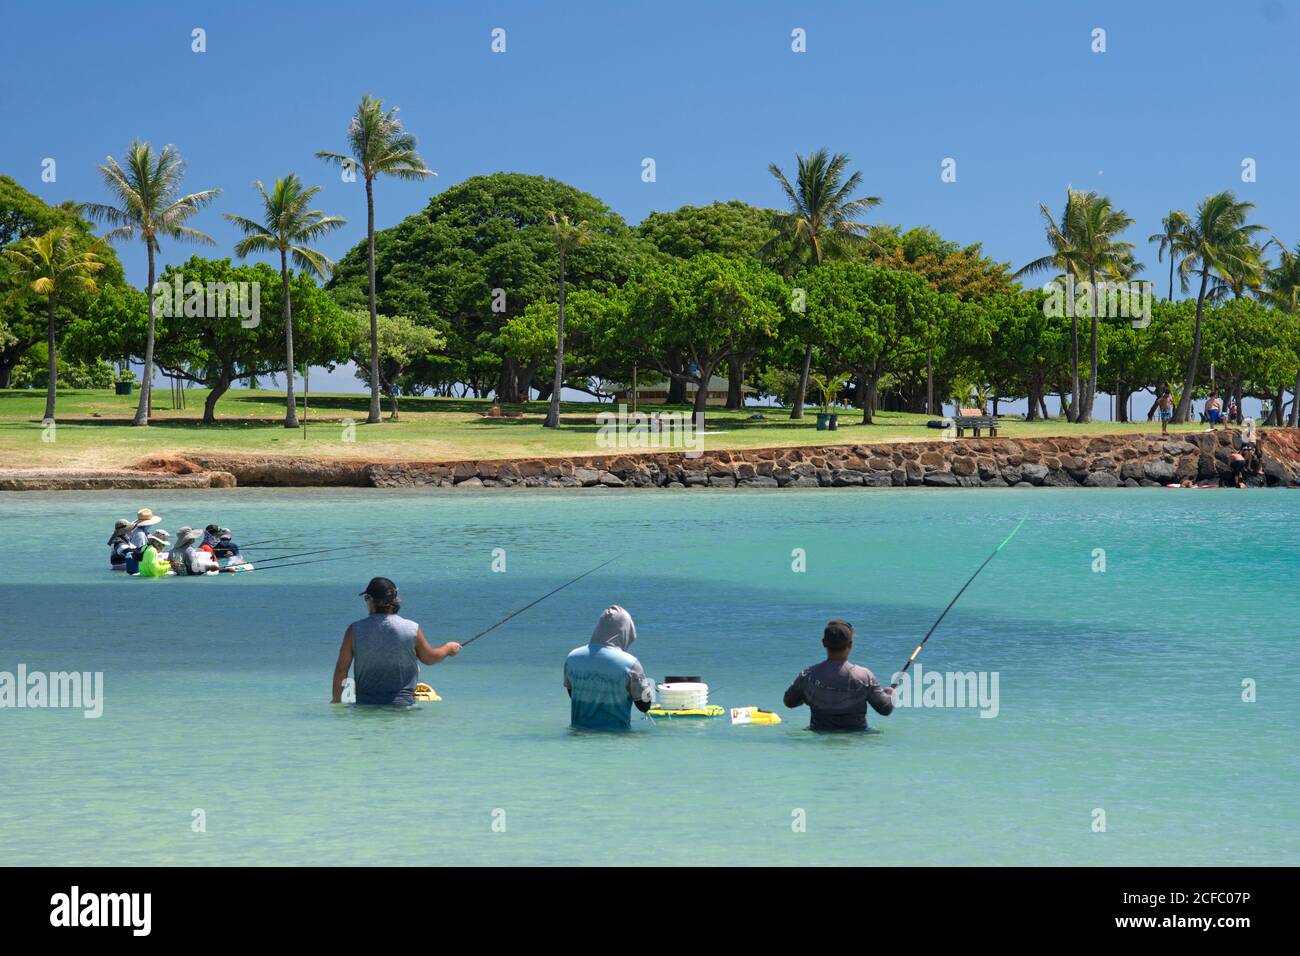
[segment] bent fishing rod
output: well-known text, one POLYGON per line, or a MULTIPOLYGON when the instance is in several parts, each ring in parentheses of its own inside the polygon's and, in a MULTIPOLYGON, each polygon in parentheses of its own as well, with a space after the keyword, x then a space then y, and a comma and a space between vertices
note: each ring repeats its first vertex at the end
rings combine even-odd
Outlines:
POLYGON ((515 611, 464 641, 460 642, 462 647, 466 646, 522 613, 569 586, 616 561, 622 555, 620 554, 588 570, 551 591, 515 611))
POLYGON ((898 675, 899 679, 893 681, 890 688, 897 688, 901 677, 906 674, 912 664, 942 621, 964 592, 982 571, 992 560, 1012 539, 1027 519, 1022 518, 1013 530, 978 567, 962 586, 931 627, 908 659, 898 675))

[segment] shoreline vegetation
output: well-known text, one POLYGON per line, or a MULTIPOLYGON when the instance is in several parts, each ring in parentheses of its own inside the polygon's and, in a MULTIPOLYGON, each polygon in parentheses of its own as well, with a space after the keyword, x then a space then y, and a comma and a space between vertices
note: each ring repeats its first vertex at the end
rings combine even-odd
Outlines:
MULTIPOLYGON (((105 470, 126 467, 148 457, 183 457, 193 454, 256 454, 328 459, 341 458, 441 461, 539 458, 599 455, 597 414, 618 410, 612 403, 562 403, 562 428, 542 429, 549 403, 538 401, 502 408, 502 418, 488 416, 493 402, 487 399, 407 398, 401 419, 373 430, 362 425, 370 404, 366 394, 314 395, 297 403, 300 431, 286 431, 281 426, 282 393, 232 389, 224 399, 232 416, 204 426, 193 409, 203 407, 205 392, 195 389, 166 405, 158 394, 149 430, 129 427, 134 398, 94 389, 59 390, 63 414, 52 429, 41 421, 42 393, 0 389, 0 468, 105 470)), ((705 451, 841 444, 935 441, 942 433, 925 425, 931 416, 902 412, 880 412, 871 426, 859 425, 850 410, 842 409, 837 431, 818 431, 812 421, 790 422, 786 407, 749 406, 739 411, 711 409, 703 439, 705 451)), ((1130 423, 1099 420, 1077 426, 1059 419, 1028 421, 1007 415, 999 432, 1007 439, 1159 433, 1159 423, 1144 419, 1130 423)), ((641 405, 641 411, 690 412, 690 406, 641 405)), ((1171 434, 1203 433, 1204 424, 1171 425, 1171 434)))

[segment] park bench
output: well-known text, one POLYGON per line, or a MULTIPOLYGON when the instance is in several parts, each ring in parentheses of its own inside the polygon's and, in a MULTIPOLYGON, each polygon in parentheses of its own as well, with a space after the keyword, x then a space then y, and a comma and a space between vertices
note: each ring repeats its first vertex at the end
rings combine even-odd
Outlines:
POLYGON ((960 408, 952 420, 956 430, 957 437, 962 437, 965 429, 971 429, 974 437, 980 437, 981 429, 987 429, 989 437, 996 437, 999 424, 999 416, 985 414, 979 408, 960 408))

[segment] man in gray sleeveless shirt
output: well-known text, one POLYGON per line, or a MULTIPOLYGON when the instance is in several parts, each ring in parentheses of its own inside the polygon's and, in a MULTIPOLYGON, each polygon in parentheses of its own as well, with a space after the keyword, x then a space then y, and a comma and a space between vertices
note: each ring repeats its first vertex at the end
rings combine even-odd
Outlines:
POLYGON ((894 708, 893 688, 882 688, 874 674, 867 668, 849 662, 848 658, 856 633, 849 623, 833 619, 826 626, 822 643, 827 653, 827 659, 802 671, 784 695, 784 706, 791 708, 807 704, 811 711, 810 729, 817 731, 862 731, 867 729, 866 713, 868 704, 882 716, 888 716, 894 708))
POLYGON ((345 633, 333 676, 332 701, 340 704, 343 684, 350 668, 354 671, 356 703, 376 705, 413 705, 420 663, 431 665, 460 652, 461 644, 448 642, 436 648, 430 646, 417 623, 397 615, 400 605, 396 585, 387 578, 375 577, 361 594, 366 600, 369 615, 351 624, 345 633))

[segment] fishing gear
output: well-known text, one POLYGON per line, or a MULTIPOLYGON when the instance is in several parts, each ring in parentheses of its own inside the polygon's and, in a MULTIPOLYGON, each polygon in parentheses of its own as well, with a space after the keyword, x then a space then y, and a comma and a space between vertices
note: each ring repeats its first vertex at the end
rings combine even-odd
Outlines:
POLYGON ((288 553, 276 556, 261 558, 257 558, 259 565, 284 559, 293 559, 305 557, 318 554, 330 553, 342 550, 359 550, 359 547, 355 545, 347 545, 309 551, 288 553))
POLYGON ((549 597, 617 560, 622 555, 620 554, 585 572, 570 580, 544 595, 515 611, 464 641, 460 642, 462 647, 466 646, 549 597))
POLYGON ((259 564, 255 565, 254 571, 272 570, 286 567, 310 565, 314 564, 345 560, 348 560, 350 556, 339 556, 315 559, 307 561, 297 561, 277 564, 266 566, 259 564))
MULTIPOLYGON (((979 574, 1016 534, 1027 519, 1022 518, 1013 530, 978 567, 949 603, 934 623, 908 659, 899 674, 900 679, 905 674, 946 615, 964 592, 979 574)), ((896 680, 891 684, 891 688, 897 688, 900 681, 896 680)))

